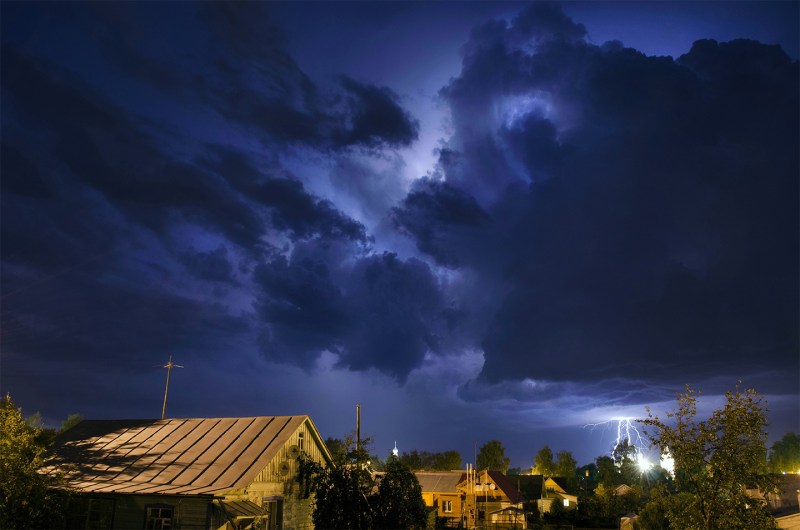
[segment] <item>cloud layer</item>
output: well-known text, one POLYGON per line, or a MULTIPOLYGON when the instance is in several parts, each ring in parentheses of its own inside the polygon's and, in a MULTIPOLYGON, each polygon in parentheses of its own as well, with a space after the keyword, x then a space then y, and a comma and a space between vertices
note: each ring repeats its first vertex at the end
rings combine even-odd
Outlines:
POLYGON ((148 369, 171 354, 210 372, 218 366, 282 366, 295 379, 343 374, 391 385, 393 394, 420 392, 440 410, 486 404, 485 421, 544 421, 551 409, 569 409, 568 422, 583 421, 592 410, 662 401, 687 382, 718 384, 739 378, 768 381, 776 394, 797 394, 798 336, 798 66, 780 48, 751 41, 698 41, 680 58, 647 56, 618 42, 591 44, 586 27, 566 16, 556 4, 534 3, 510 18, 490 20, 474 28, 462 48, 460 71, 438 93, 449 123, 436 148, 437 164, 411 183, 401 175, 410 149, 420 149, 420 118, 410 110, 411 95, 347 74, 319 80, 303 70, 266 4, 58 4, 45 10, 41 4, 3 5, 0 215, 3 353, 4 384, 33 402, 52 402, 76 384, 90 389, 105 375, 148 369))

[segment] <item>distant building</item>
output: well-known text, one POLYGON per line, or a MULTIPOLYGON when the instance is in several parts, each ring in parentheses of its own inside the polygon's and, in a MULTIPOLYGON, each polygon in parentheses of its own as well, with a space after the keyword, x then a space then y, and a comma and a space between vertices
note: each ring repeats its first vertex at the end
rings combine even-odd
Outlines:
POLYGON ((456 527, 459 522, 466 521, 467 509, 465 493, 458 487, 465 475, 464 471, 445 471, 443 472, 415 472, 415 475, 421 486, 423 499, 428 507, 436 508, 436 517, 446 519, 456 527))
POLYGON ((51 467, 67 473, 68 485, 79 493, 68 514, 67 529, 145 528, 150 529, 226 529, 261 528, 267 530, 313 528, 311 517, 311 499, 305 497, 297 481, 298 457, 302 454, 323 465, 331 465, 331 456, 309 416, 268 416, 241 418, 142 420, 85 420, 57 438, 51 467))
POLYGON ((572 509, 577 508, 578 500, 577 495, 573 494, 568 491, 569 486, 566 478, 562 477, 547 477, 544 482, 544 491, 542 497, 539 501, 539 509, 541 514, 548 513, 553 503, 557 502, 568 509, 572 509))
POLYGON ((435 508, 437 517, 444 518, 447 526, 473 527, 477 525, 490 525, 494 528, 526 528, 526 517, 522 505, 523 499, 512 482, 501 471, 488 471, 484 470, 470 475, 463 471, 427 472, 416 472, 415 474, 422 488, 423 498, 427 506, 435 508))
POLYGON ((784 474, 774 476, 777 486, 776 490, 765 494, 758 489, 754 488, 745 489, 748 495, 766 502, 768 508, 776 520, 778 527, 782 529, 800 530, 800 474, 784 474))

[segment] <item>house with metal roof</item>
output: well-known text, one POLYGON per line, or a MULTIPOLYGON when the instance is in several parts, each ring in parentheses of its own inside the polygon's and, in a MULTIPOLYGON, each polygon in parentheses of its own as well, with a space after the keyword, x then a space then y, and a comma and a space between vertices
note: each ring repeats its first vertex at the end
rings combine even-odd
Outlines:
POLYGON ((464 471, 425 472, 414 472, 421 487, 423 499, 426 505, 436 509, 436 517, 445 519, 455 527, 460 522, 465 521, 468 509, 464 493, 458 488, 464 476, 464 471))
POLYGON ((444 518, 443 524, 448 527, 474 527, 478 525, 490 525, 494 528, 526 528, 525 512, 522 508, 523 498, 512 482, 502 472, 494 470, 470 471, 414 472, 422 489, 423 498, 427 506, 435 507, 437 518, 444 518))
POLYGON ((78 493, 66 519, 67 528, 217 529, 261 528, 265 530, 313 528, 311 516, 311 500, 298 481, 299 459, 305 458, 330 466, 331 456, 309 416, 264 416, 260 417, 144 420, 85 420, 57 437, 50 470, 66 473, 67 485, 78 493))
POLYGON ((489 524, 494 528, 526 528, 526 519, 523 507, 524 499, 512 481, 503 472, 496 470, 484 470, 473 473, 471 478, 468 473, 463 475, 460 487, 467 495, 472 497, 478 524, 485 525, 489 524))

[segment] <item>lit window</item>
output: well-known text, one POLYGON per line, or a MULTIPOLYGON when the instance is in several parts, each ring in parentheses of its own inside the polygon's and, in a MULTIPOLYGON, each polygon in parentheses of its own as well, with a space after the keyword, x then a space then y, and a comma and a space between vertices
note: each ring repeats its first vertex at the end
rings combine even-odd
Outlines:
POLYGON ((567 499, 563 499, 563 503, 564 507, 569 507, 569 500, 567 499))
POLYGON ((172 523, 174 507, 169 505, 151 505, 146 508, 146 517, 145 530, 168 530, 172 529, 172 523))
POLYGON ((444 500, 446 501, 442 501, 442 511, 445 513, 451 513, 452 511, 452 501, 448 500, 444 500))

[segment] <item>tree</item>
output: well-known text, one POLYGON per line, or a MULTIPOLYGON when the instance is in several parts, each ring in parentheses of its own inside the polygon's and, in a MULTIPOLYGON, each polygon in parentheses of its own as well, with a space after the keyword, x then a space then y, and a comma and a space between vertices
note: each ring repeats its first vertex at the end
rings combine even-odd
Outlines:
POLYGON ((601 456, 596 459, 597 478, 599 483, 605 487, 613 487, 621 484, 622 480, 620 472, 613 459, 609 456, 601 456))
POLYGON ((372 527, 374 514, 369 500, 373 487, 373 482, 369 466, 369 454, 364 443, 360 447, 356 447, 353 437, 348 435, 345 440, 333 443, 335 451, 333 464, 325 468, 307 458, 301 459, 298 471, 298 480, 305 493, 314 492, 315 498, 312 519, 316 528, 340 528, 363 529, 372 527))
POLYGON ((425 529, 427 521, 427 510, 422 495, 421 487, 414 473, 398 458, 392 455, 385 464, 385 472, 381 478, 373 504, 375 513, 374 528, 399 529, 425 529))
POLYGON ((59 430, 59 433, 65 432, 75 426, 83 420, 82 414, 73 413, 68 416, 62 423, 59 430))
POLYGON ((440 471, 459 470, 462 466, 462 458, 459 452, 454 450, 447 451, 434 454, 432 469, 440 471))
POLYGON ((510 458, 505 456, 505 451, 502 444, 499 440, 490 440, 482 446, 478 453, 476 464, 478 469, 498 470, 505 473, 510 465, 510 458))
POLYGON ((793 432, 789 432, 784 435, 782 439, 772 444, 769 460, 771 471, 775 473, 800 472, 800 435, 793 432))
POLYGON ((554 468, 554 475, 560 477, 565 477, 574 480, 576 473, 577 462, 570 451, 558 451, 557 458, 554 468))
POLYGON ((646 530, 670 530, 670 525, 667 516, 668 509, 672 499, 665 485, 660 484, 650 489, 650 499, 639 511, 639 523, 642 528, 646 530))
POLYGON ((41 428, 29 425, 23 418, 21 410, 14 405, 9 394, 0 401, 0 528, 49 528, 57 525, 68 497, 67 490, 55 488, 62 484, 60 475, 42 473, 45 462, 46 447, 41 441, 41 428))
POLYGON ((427 514, 418 481, 409 468, 396 457, 390 456, 385 465, 376 491, 370 464, 375 457, 369 454, 370 439, 362 440, 361 446, 357 448, 353 436, 349 435, 343 440, 332 439, 335 452, 334 464, 325 468, 306 457, 301 456, 297 479, 303 495, 307 497, 313 492, 315 498, 312 518, 316 528, 345 528, 356 529, 379 528, 425 528, 427 514))
POLYGON ((725 407, 714 411, 706 421, 697 420, 697 393, 687 385, 685 392, 677 395, 677 410, 667 413, 667 417, 673 425, 661 420, 648 409, 648 418, 640 421, 645 425, 644 432, 653 445, 659 448, 663 454, 670 453, 675 461, 675 487, 678 493, 666 506, 667 518, 672 527, 692 530, 774 528, 775 522, 766 509, 765 503, 747 495, 744 488, 758 488, 763 492, 771 491, 775 485, 766 472, 766 415, 764 399, 754 389, 727 391, 725 407))
POLYGON ((336 465, 345 464, 347 461, 347 446, 344 440, 332 437, 328 437, 325 441, 325 445, 330 453, 333 461, 336 465))
POLYGON ((460 469, 462 464, 461 454, 453 450, 436 453, 432 453, 425 451, 412 450, 411 452, 403 452, 398 458, 412 470, 431 470, 444 471, 460 469))
POLYGON ((546 476, 552 476, 554 470, 553 453, 547 444, 537 452, 534 458, 534 473, 546 476))
POLYGON ((620 483, 626 484, 631 486, 637 483, 640 474, 637 462, 637 449, 627 438, 616 444, 613 450, 613 459, 619 471, 619 477, 620 483))

